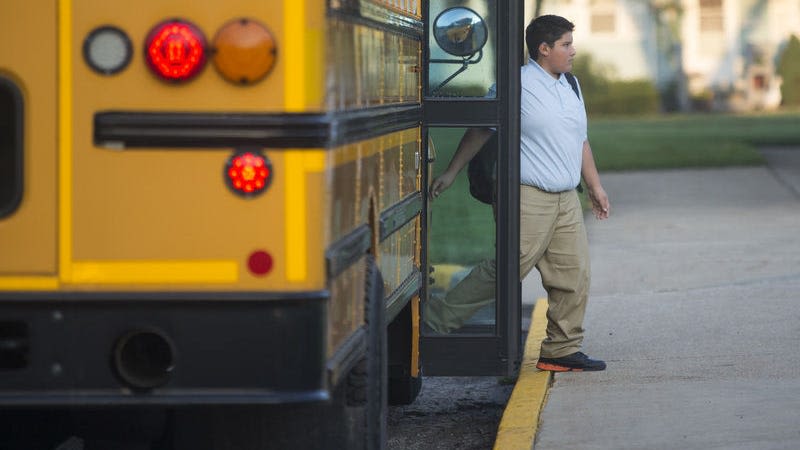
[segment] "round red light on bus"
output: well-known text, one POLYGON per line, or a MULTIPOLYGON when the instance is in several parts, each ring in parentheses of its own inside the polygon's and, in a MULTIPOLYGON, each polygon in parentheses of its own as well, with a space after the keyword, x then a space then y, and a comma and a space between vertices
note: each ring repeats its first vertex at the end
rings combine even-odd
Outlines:
POLYGON ((248 257, 248 268, 254 275, 261 276, 265 275, 272 270, 273 260, 270 254, 264 251, 255 251, 248 257))
POLYGON ((272 173, 272 167, 268 160, 264 157, 256 153, 250 152, 237 153, 228 160, 225 171, 227 183, 232 190, 237 193, 244 196, 254 196, 264 191, 271 181, 272 173))
POLYGON ((205 37, 199 29, 191 23, 183 20, 176 19, 163 22, 154 27, 148 35, 145 45, 146 61, 153 72, 161 78, 170 81, 186 81, 197 75, 204 66, 206 61, 206 51, 207 45, 205 37))

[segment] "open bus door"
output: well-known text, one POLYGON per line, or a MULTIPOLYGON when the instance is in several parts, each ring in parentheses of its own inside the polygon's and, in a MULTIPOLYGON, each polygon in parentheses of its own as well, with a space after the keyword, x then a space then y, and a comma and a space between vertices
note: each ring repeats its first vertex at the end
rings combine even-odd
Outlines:
POLYGON ((431 0, 426 7, 426 41, 424 93, 424 130, 429 166, 425 186, 446 168, 464 132, 475 127, 492 129, 496 132, 498 145, 496 168, 496 215, 492 206, 480 202, 471 196, 465 168, 446 192, 434 200, 426 199, 428 256, 426 263, 429 276, 424 288, 426 301, 431 302, 445 296, 475 267, 493 260, 496 271, 494 301, 490 300, 455 329, 444 331, 426 327, 424 307, 421 340, 422 367, 424 375, 511 375, 518 370, 521 357, 521 282, 519 274, 519 70, 523 55, 522 34, 523 5, 521 1, 461 0, 431 0))

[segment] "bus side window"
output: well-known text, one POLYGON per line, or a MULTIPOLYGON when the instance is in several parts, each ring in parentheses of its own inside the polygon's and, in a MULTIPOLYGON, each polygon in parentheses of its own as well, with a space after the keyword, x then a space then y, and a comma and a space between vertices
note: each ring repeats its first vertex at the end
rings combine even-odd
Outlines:
POLYGON ((22 135, 23 105, 21 93, 15 84, 7 78, 0 77, 0 219, 12 213, 19 205, 22 195, 22 178, 23 174, 22 165, 22 135))

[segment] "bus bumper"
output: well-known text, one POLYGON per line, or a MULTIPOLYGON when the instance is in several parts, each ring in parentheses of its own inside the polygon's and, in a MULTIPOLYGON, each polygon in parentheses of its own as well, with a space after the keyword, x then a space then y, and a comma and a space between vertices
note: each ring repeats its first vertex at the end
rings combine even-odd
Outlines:
MULTIPOLYGON (((320 401, 330 398, 331 361, 326 365, 326 316, 328 293, 322 291, 282 295, 234 294, 116 294, 81 293, 0 295, 0 405, 113 405, 268 404, 320 401)), ((340 356, 340 360, 351 361, 358 355, 340 356)), ((354 352, 362 351, 362 345, 350 345, 354 352)))

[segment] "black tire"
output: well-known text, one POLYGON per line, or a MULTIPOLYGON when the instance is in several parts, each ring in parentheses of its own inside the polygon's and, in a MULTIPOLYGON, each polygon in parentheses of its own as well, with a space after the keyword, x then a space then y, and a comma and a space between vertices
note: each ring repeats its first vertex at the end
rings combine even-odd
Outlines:
POLYGON ((388 326, 389 343, 388 344, 389 372, 388 397, 389 405, 407 405, 413 403, 421 389, 422 383, 422 375, 415 377, 411 376, 412 342, 413 337, 412 330, 412 309, 410 301, 388 326))
POLYGON ((394 405, 408 405, 414 402, 420 392, 422 385, 422 377, 413 377, 409 375, 407 376, 390 377, 389 386, 389 404, 394 405))
POLYGON ((386 426, 388 410, 386 381, 387 371, 386 330, 383 303, 383 281, 373 259, 368 258, 365 294, 365 318, 368 334, 366 355, 331 392, 331 400, 326 402, 279 405, 264 405, 181 409, 177 414, 174 428, 180 432, 170 440, 176 443, 172 448, 181 450, 187 448, 205 450, 224 448, 258 449, 351 450, 382 450, 386 448, 387 431, 386 426))
POLYGON ((365 356, 354 368, 348 376, 348 404, 362 409, 361 420, 363 428, 363 445, 366 450, 383 450, 386 446, 387 435, 388 391, 387 385, 388 371, 387 345, 385 315, 383 300, 383 279, 371 255, 367 260, 365 295, 365 317, 368 333, 367 351, 365 356))

